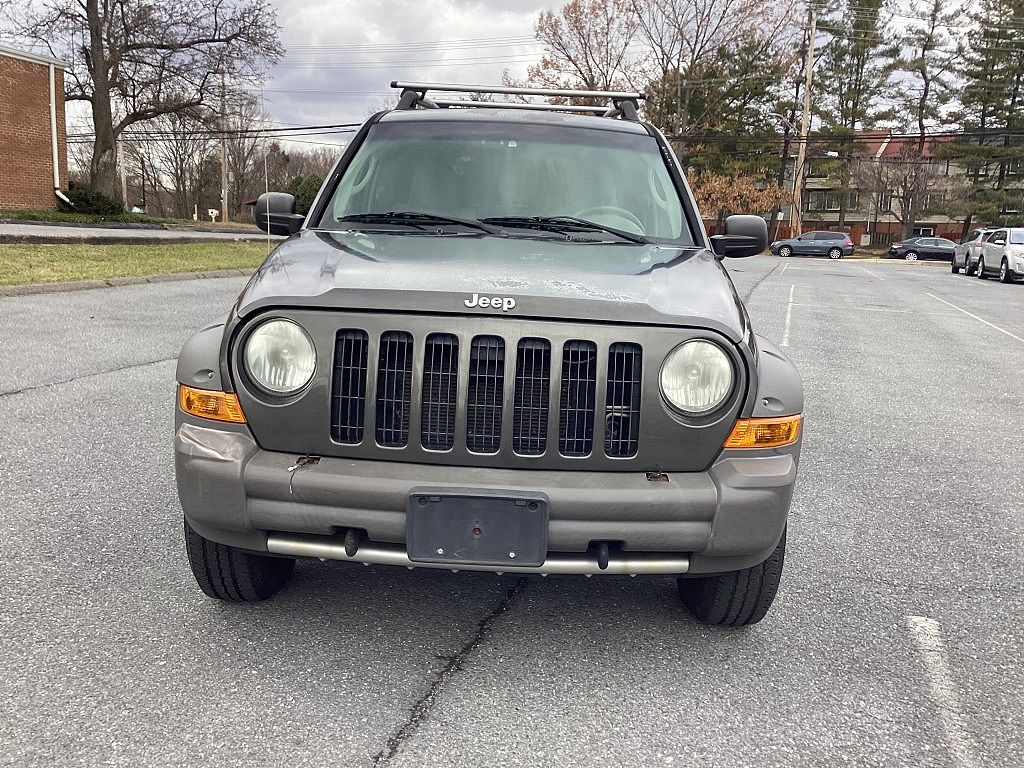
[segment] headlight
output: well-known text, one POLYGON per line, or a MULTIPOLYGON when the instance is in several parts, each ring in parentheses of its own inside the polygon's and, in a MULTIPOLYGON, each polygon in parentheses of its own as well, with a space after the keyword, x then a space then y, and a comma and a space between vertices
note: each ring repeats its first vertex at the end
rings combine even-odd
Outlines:
POLYGON ((246 343, 244 354, 245 367, 249 375, 259 387, 270 393, 281 395, 290 394, 304 387, 311 379, 315 370, 315 350, 312 342, 304 330, 296 323, 288 320, 274 319, 263 323, 250 334, 246 343))
POLYGON ((672 405, 689 415, 700 415, 712 412, 723 404, 732 391, 734 376, 732 363, 726 353, 716 344, 702 340, 693 340, 681 344, 668 355, 661 368, 660 384, 663 394, 672 405))

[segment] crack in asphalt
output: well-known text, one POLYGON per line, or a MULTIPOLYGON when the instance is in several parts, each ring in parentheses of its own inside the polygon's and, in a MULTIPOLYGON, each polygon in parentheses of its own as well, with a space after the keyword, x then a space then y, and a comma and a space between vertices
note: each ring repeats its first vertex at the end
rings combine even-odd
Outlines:
POLYGON ((447 657, 447 663, 436 675, 428 688, 411 707, 409 716, 401 726, 388 740, 385 745, 373 760, 373 766, 387 766, 402 746, 418 729, 421 723, 425 721, 436 702, 438 696, 456 673, 460 671, 468 657, 490 633, 496 619, 511 608, 516 599, 525 591, 529 581, 524 577, 520 577, 498 604, 478 622, 476 632, 453 656, 447 657))
POLYGON ((178 355, 170 357, 130 364, 106 370, 84 374, 66 379, 29 386, 14 390, 0 392, 0 398, 17 395, 70 383, 85 379, 123 371, 134 368, 143 367, 176 360, 178 355))
POLYGON ((758 287, 766 280, 777 272, 781 265, 777 265, 772 269, 766 273, 752 285, 742 298, 745 305, 748 302, 751 296, 758 287))

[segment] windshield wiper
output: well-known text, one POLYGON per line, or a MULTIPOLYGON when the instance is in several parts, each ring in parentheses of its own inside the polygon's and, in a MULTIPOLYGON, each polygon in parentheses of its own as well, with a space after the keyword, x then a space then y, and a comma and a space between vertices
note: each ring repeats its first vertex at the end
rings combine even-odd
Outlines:
POLYGON ((346 215, 337 219, 338 223, 345 222, 376 224, 392 224, 413 226, 421 229, 430 225, 442 225, 446 224, 462 226, 485 232, 489 234, 495 234, 495 230, 475 219, 461 218, 429 213, 402 211, 404 212, 377 212, 346 215))
POLYGON ((644 236, 607 226, 591 221, 570 216, 554 216, 550 217, 532 216, 511 216, 509 217, 490 217, 479 220, 485 223, 500 226, 528 228, 561 233, 596 231, 604 232, 636 244, 647 244, 651 242, 644 236))

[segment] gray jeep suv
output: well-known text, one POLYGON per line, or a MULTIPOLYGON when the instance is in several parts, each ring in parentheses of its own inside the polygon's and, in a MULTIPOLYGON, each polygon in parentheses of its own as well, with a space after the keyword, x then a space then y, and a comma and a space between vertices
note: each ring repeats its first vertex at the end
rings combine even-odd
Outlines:
POLYGON ((215 599, 265 600, 287 580, 297 558, 520 574, 622 574, 676 576, 684 603, 704 622, 741 626, 761 620, 777 593, 801 442, 802 384, 794 367, 773 343, 756 335, 720 258, 755 255, 767 245, 766 222, 757 216, 730 216, 726 234, 709 238, 678 164, 662 134, 636 117, 640 94, 503 89, 487 91, 611 100, 610 107, 572 107, 428 98, 428 90, 477 93, 481 88, 402 83, 399 107, 370 118, 348 146, 304 218, 290 196, 269 192, 259 200, 255 219, 265 230, 290 236, 264 261, 222 321, 203 329, 187 342, 178 360, 175 457, 188 557, 201 590, 215 599))

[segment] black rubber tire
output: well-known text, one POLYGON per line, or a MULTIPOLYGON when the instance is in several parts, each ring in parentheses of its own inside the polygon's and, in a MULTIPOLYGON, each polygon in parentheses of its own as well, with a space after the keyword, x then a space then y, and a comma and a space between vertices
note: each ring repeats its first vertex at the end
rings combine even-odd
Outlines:
POLYGON ((952 274, 958 274, 960 271, 960 267, 957 266, 956 261, 954 256, 951 267, 952 274))
POLYGON ((1000 265, 999 280, 1001 283, 1008 284, 1013 282, 1012 276, 1010 274, 1007 260, 1004 256, 1000 265))
POLYGON ((828 257, 834 260, 843 258, 842 250, 838 248, 833 248, 828 251, 828 257))
POLYGON ((905 261, 915 261, 919 260, 919 256, 917 252, 913 251, 907 251, 904 256, 905 261))
POLYGON ((782 246, 779 251, 779 256, 785 258, 791 257, 793 252, 791 247, 787 246, 782 246))
POLYGON ((977 264, 976 269, 976 277, 983 280, 988 278, 985 272, 984 259, 980 258, 977 264))
POLYGON ((703 578, 678 578, 678 590, 684 603, 700 622, 707 624, 738 627, 753 624, 762 620, 773 603, 781 578, 784 560, 786 536, 784 531, 778 546, 769 558, 761 564, 746 569, 719 574, 703 578))
POLYGON ((186 549, 191 569, 200 588, 209 597, 230 602, 257 602, 271 597, 289 579, 295 564, 294 559, 264 556, 207 540, 194 531, 185 520, 184 527, 186 549))

